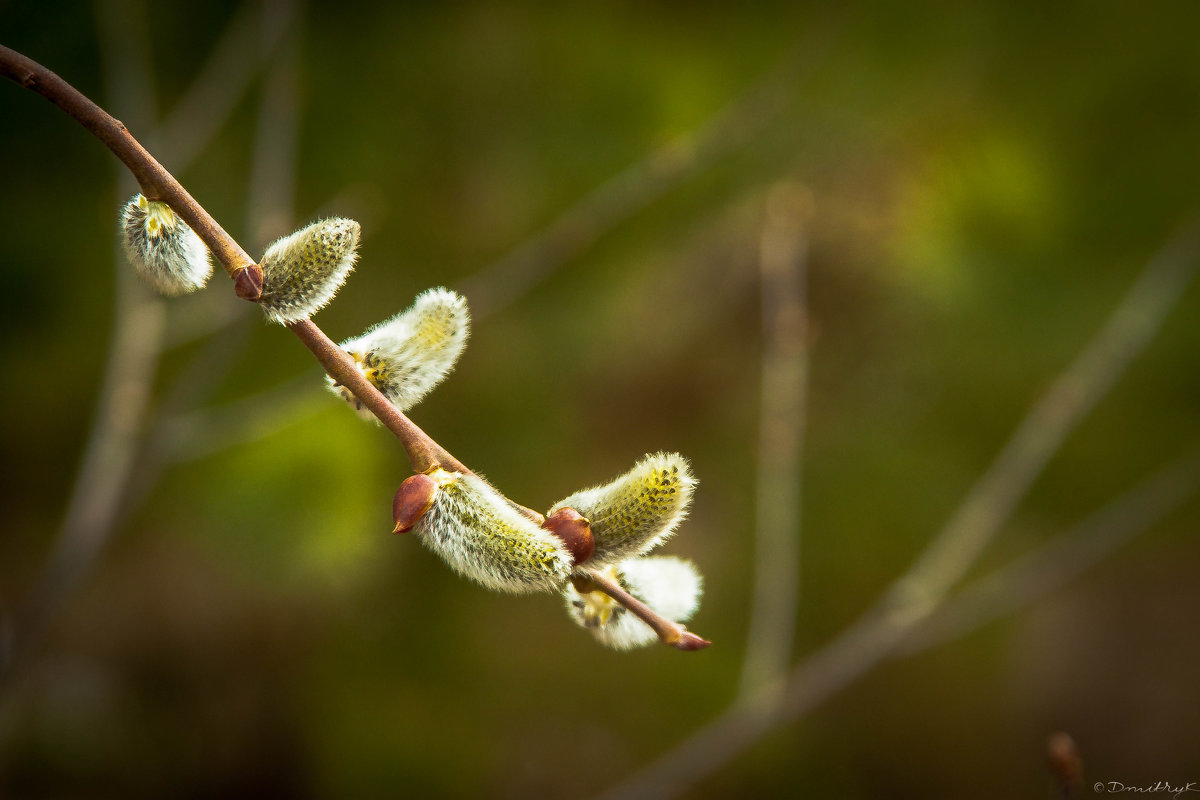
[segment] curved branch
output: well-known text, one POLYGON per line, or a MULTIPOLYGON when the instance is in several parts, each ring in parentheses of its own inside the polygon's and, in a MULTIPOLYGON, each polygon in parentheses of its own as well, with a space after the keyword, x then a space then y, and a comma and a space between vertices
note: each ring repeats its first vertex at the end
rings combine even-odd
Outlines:
MULTIPOLYGON (((257 269, 254 261, 215 221, 166 169, 132 136, 123 123, 114 118, 55 73, 23 55, 0 44, 0 74, 43 96, 81 124, 112 151, 130 171, 147 198, 167 202, 202 239, 232 277, 250 268, 257 269)), ((261 270, 256 284, 261 288, 261 270)))
MULTIPOLYGON (((234 280, 238 296, 253 301, 261 297, 262 271, 240 246, 182 186, 132 135, 123 125, 56 74, 22 54, 0 45, 0 74, 45 97, 79 122, 111 150, 129 169, 147 197, 167 202, 203 240, 234 280)), ((459 471, 469 471, 391 404, 361 373, 347 354, 339 348, 309 319, 288 326, 336 381, 350 389, 401 442, 415 471, 422 472, 441 465, 459 471)))
MULTIPOLYGON (((210 248, 235 283, 235 292, 243 299, 256 301, 262 296, 262 269, 155 158, 137 141, 123 125, 56 74, 19 53, 0 45, 0 73, 47 98, 101 140, 129 169, 147 197, 167 202, 192 228, 210 248)), ((331 340, 308 318, 287 325, 337 383, 349 389, 400 441, 415 472, 427 472, 439 467, 466 474, 472 472, 405 416, 363 375, 349 355, 331 340)), ((681 649, 696 649, 710 644, 661 617, 616 586, 605 585, 603 577, 598 577, 596 585, 653 627, 663 640, 681 649)), ((541 525, 542 517, 537 512, 509 501, 515 509, 541 525)))
POLYGON ((600 570, 588 569, 581 569, 573 580, 577 590, 581 592, 600 591, 606 594, 648 625, 663 643, 680 650, 691 651, 707 648, 712 643, 689 631, 682 625, 664 617, 623 589, 617 581, 600 570))

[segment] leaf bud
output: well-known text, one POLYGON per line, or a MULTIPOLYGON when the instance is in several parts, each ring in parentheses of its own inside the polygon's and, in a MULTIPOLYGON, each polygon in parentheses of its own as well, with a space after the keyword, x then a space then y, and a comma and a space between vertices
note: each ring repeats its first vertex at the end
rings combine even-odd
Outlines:
POLYGON ((437 486, 436 482, 427 475, 418 473, 404 480, 394 495, 393 504, 394 533, 408 533, 432 505, 437 486))
POLYGON ((572 556, 574 565, 577 566, 589 560, 594 553, 595 545, 588 520, 573 508, 563 507, 546 517, 542 527, 558 537, 572 556))

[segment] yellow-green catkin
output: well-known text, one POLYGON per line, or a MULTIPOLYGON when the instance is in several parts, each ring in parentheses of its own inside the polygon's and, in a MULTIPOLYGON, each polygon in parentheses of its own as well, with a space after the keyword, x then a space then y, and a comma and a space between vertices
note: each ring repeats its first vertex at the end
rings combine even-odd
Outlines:
POLYGON ((560 540, 520 513, 487 482, 475 475, 436 469, 429 474, 437 484, 432 504, 413 529, 423 543, 458 573, 496 591, 518 594, 561 590, 572 566, 571 557, 560 540))
POLYGON ((613 564, 646 553, 670 535, 686 515, 696 481, 692 476, 686 459, 677 453, 660 453, 644 457, 627 473, 608 484, 578 492, 556 503, 547 514, 564 507, 572 507, 589 520, 595 543, 595 551, 588 563, 592 567, 613 564))
POLYGON ((282 324, 289 324, 310 317, 330 301, 344 282, 354 265, 360 234, 359 223, 342 217, 322 220, 272 243, 267 249, 260 263, 263 273, 263 289, 259 302, 269 319, 282 324))
MULTIPOLYGON (((410 308, 373 327, 359 337, 345 341, 340 345, 352 358, 364 376, 402 412, 414 406, 450 372, 463 350, 469 334, 470 318, 465 298, 445 288, 434 288, 421 293, 410 308)), ((376 419, 349 390, 327 377, 329 387, 345 399, 366 419, 376 419)))
POLYGON ((158 292, 167 296, 177 296, 192 292, 204 286, 212 273, 212 266, 207 248, 194 231, 164 202, 149 200, 139 193, 127 203, 122 212, 121 224, 124 248, 128 258, 141 278, 158 292))
MULTIPOLYGON (((606 567, 605 571, 627 591, 661 615, 677 623, 686 622, 696 613, 702 592, 702 580, 694 565, 688 561, 673 557, 640 557, 606 567)), ((626 650, 651 644, 657 640, 657 635, 649 626, 603 592, 579 592, 569 583, 563 592, 568 614, 578 624, 591 632, 598 642, 618 650, 626 650)))

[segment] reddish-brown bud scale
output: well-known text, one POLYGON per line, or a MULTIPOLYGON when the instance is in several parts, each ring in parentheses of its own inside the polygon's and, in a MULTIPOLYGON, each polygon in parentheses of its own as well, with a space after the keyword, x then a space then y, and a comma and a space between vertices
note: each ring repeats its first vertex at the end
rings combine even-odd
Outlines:
POLYGON ((685 651, 693 651, 706 648, 711 645, 711 641, 705 640, 695 634, 685 630, 681 634, 679 639, 670 644, 677 649, 685 651))
POLYGON ((432 478, 424 474, 416 474, 405 480, 398 489, 393 500, 393 517, 395 524, 393 533, 408 533, 431 507, 438 487, 432 478))
POLYGON ((249 266, 238 270, 234 275, 235 293, 239 298, 250 301, 257 301, 262 297, 263 281, 263 273, 261 267, 257 264, 250 264, 249 266))
POLYGON ((565 507, 548 516, 542 526, 561 540, 573 557, 574 565, 582 564, 591 558, 595 550, 595 542, 591 530, 589 521, 573 508, 565 507))

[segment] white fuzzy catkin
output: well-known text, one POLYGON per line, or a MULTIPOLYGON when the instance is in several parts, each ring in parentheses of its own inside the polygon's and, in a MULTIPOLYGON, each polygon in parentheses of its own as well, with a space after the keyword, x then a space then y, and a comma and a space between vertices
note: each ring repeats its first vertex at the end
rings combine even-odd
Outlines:
MULTIPOLYGON (((623 588, 662 616, 679 623, 688 621, 697 610, 702 592, 702 580, 693 563, 674 557, 640 557, 606 568, 623 588)), ((598 642, 618 650, 626 650, 651 644, 658 638, 653 629, 603 592, 596 591, 580 593, 569 583, 564 592, 568 614, 578 624, 591 632, 598 642)))
MULTIPOLYGON (((450 372, 463 350, 469 334, 469 313, 465 299, 454 292, 443 288, 434 288, 421 293, 410 308, 373 327, 359 337, 345 341, 340 345, 352 358, 364 376, 402 412, 414 406, 450 372)), ((348 389, 327 376, 329 388, 341 396, 366 419, 375 418, 348 389)))
POLYGON ((671 534, 686 515, 696 481, 692 476, 686 459, 677 453, 659 453, 644 457, 630 471, 608 484, 578 492, 556 503, 547 515, 563 507, 572 507, 589 520, 595 543, 595 551, 588 563, 592 566, 611 565, 648 552, 671 534))
POLYGON ((122 212, 121 225, 125 252, 138 274, 159 293, 168 296, 177 296, 192 292, 204 286, 212 273, 212 266, 207 248, 199 237, 166 203, 149 200, 139 193, 127 203, 122 212))
POLYGON ((438 485, 432 504, 413 529, 423 543, 458 573, 492 590, 517 594, 560 590, 570 573, 572 558, 560 540, 514 509, 510 503, 491 486, 478 476, 436 469, 430 475, 438 485))
POLYGON ((340 288, 354 265, 360 234, 359 222, 342 218, 331 218, 320 221, 276 241, 269 246, 259 264, 263 272, 263 289, 259 302, 268 318, 283 325, 308 318, 328 303, 340 288))

